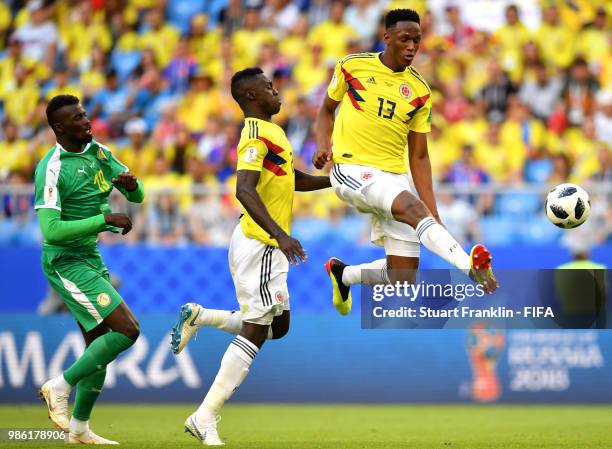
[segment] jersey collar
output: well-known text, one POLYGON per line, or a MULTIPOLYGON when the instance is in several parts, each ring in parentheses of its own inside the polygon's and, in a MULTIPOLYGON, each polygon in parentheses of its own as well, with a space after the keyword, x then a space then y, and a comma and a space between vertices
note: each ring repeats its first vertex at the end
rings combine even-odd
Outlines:
POLYGON ((381 59, 381 56, 383 52, 378 52, 377 55, 376 60, 380 67, 384 70, 393 75, 400 75, 410 71, 409 70, 410 66, 407 66, 404 71, 400 72, 396 72, 391 69, 384 64, 381 59))
POLYGON ((88 151, 90 147, 94 142, 93 138, 92 141, 89 142, 81 152, 69 152, 63 148, 63 146, 56 141, 56 147, 63 151, 67 153, 76 154, 82 154, 88 151))

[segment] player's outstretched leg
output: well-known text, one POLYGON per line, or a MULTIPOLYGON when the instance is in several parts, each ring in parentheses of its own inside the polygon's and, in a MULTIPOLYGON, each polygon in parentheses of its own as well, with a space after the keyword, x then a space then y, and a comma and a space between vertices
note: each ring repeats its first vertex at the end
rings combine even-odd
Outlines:
MULTIPOLYGON (((483 287, 488 294, 496 290, 498 286, 497 281, 493 282, 490 276, 483 273, 477 276, 473 276, 473 261, 447 229, 434 219, 423 202, 407 191, 403 191, 393 200, 391 211, 395 219, 414 227, 420 242, 428 249, 459 269, 469 276, 483 287)), ((490 270, 490 260, 489 266, 481 270, 490 270)))
MULTIPOLYGON (((243 317, 241 311, 231 311, 206 308, 196 303, 187 303, 182 306, 179 312, 178 320, 171 330, 171 349, 174 354, 179 354, 201 327, 213 327, 222 330, 231 334, 236 335, 241 331, 243 317)), ((271 326, 268 333, 268 339, 273 339, 273 329, 271 326)))

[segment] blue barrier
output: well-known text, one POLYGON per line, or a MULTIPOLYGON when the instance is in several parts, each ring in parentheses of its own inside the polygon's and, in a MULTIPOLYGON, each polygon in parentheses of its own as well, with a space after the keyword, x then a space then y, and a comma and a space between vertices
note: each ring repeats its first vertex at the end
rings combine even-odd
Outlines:
MULTIPOLYGON (((232 400, 240 402, 359 402, 384 403, 421 402, 590 403, 612 403, 612 333, 603 331, 539 331, 515 330, 504 332, 478 329, 444 331, 360 330, 358 315, 348 316, 298 314, 294 316, 289 334, 283 340, 267 342, 255 361, 248 378, 232 400)), ((197 404, 206 392, 216 373, 223 353, 233 337, 215 329, 203 329, 178 359, 168 351, 169 331, 176 314, 140 315, 142 334, 136 345, 109 366, 102 401, 137 402, 186 401, 197 404)), ((28 314, 0 315, 0 403, 31 402, 37 400, 36 388, 49 377, 59 374, 83 349, 82 336, 69 316, 33 317, 28 314)))
MULTIPOLYGON (((229 272, 226 248, 186 247, 174 247, 126 246, 120 245, 100 248, 109 270, 121 278, 122 284, 120 292, 135 311, 154 313, 174 311, 181 304, 189 300, 195 300, 219 308, 236 308, 234 289, 229 272)), ((329 311, 329 282, 323 265, 330 256, 338 256, 350 263, 361 263, 384 257, 382 249, 372 246, 358 246, 348 242, 315 242, 305 245, 309 255, 308 263, 291 269, 289 275, 289 286, 293 308, 297 311, 320 312, 329 311)), ((46 293, 47 285, 40 268, 40 248, 27 246, 0 246, 0 268, 3 274, 0 292, 0 312, 21 311, 34 311, 46 293)), ((566 250, 557 246, 538 247, 493 247, 494 265, 498 268, 553 268, 570 259, 566 250)), ((421 263, 421 268, 450 268, 445 262, 423 249, 421 263)), ((612 245, 597 247, 593 252, 594 259, 612 267, 612 245)))

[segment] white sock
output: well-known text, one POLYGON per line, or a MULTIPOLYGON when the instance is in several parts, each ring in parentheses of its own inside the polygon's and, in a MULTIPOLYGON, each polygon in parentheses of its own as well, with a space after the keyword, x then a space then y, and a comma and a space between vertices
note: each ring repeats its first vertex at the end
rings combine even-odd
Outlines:
POLYGON ((72 389, 72 387, 65 379, 62 373, 59 376, 55 377, 52 381, 53 388, 57 390, 58 392, 69 395, 72 389))
POLYGON ((372 262, 356 265, 346 266, 343 272, 342 281, 345 285, 362 284, 368 285, 381 284, 390 284, 388 276, 386 259, 379 259, 372 262))
POLYGON ((228 400, 233 393, 241 384, 248 374, 250 366, 259 349, 251 342, 242 336, 238 336, 231 342, 222 359, 220 368, 214 381, 196 413, 196 417, 201 424, 203 424, 215 418, 223 404, 228 400))
MULTIPOLYGON (((234 335, 238 335, 242 328, 242 313, 239 311, 230 311, 205 308, 200 305, 200 312, 196 320, 196 324, 200 327, 205 326, 214 327, 234 335)), ((268 339, 272 339, 272 328, 270 325, 268 333, 268 339)))
POLYGON ((196 324, 199 326, 205 326, 214 327, 232 334, 237 335, 240 331, 242 327, 242 314, 238 311, 233 311, 210 309, 200 306, 200 312, 196 320, 196 324))
POLYGON ((418 223, 415 230, 420 241, 425 247, 459 269, 468 275, 471 268, 471 263, 470 258, 457 241, 451 236, 449 232, 432 217, 426 217, 418 223))
POLYGON ((73 416, 72 415, 70 422, 70 432, 74 434, 81 434, 87 432, 89 429, 89 421, 83 421, 79 420, 73 416))

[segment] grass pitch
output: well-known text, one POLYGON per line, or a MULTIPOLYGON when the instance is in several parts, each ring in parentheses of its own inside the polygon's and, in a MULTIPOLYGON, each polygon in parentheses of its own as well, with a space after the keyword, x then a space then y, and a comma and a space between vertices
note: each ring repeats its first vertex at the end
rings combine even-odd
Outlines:
MULTIPOLYGON (((324 405, 238 405, 228 404, 222 411, 223 420, 219 423, 219 432, 228 448, 271 449, 300 449, 304 448, 339 449, 399 448, 430 449, 528 449, 535 448, 574 449, 612 448, 612 406, 462 406, 324 405)), ((197 440, 182 431, 184 419, 191 413, 196 405, 100 405, 94 411, 91 428, 102 436, 119 441, 123 447, 141 449, 162 449, 200 447, 197 440)), ((13 405, 0 407, 0 428, 52 428, 43 405, 13 405)), ((12 443, 0 442, 0 449, 34 447, 43 448, 58 447, 57 443, 12 443)))

